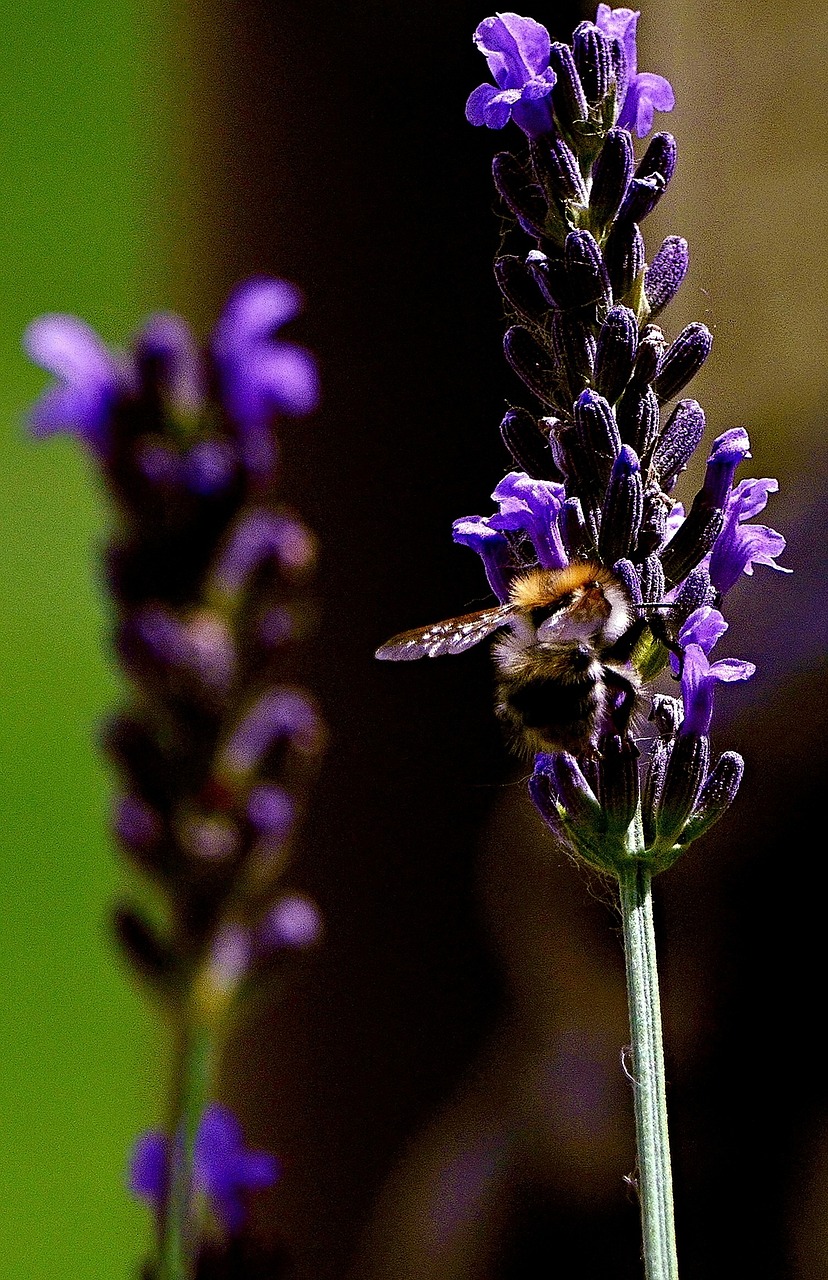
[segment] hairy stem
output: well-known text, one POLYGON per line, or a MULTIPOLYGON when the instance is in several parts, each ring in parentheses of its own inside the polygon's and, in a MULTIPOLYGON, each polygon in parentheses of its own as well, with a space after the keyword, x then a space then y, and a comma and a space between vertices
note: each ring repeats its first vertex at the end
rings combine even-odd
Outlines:
POLYGON ((631 861, 618 872, 619 878, 632 1048, 632 1067, 644 1258, 646 1280, 678 1280, 675 1240, 672 1184, 666 1106, 664 1066, 651 890, 652 873, 644 863, 631 861))

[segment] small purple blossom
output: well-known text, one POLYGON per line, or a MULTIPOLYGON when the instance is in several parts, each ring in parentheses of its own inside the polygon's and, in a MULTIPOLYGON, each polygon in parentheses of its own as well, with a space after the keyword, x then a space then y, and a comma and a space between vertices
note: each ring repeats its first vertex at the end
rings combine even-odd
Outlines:
POLYGON ((709 558, 710 577, 715 588, 723 595, 734 586, 742 574, 753 575, 753 564, 760 564, 785 573, 792 571, 776 563, 775 558, 785 550, 786 540, 781 534, 766 526, 745 523, 765 508, 769 494, 778 492, 778 480, 770 478, 744 480, 732 490, 728 498, 724 525, 709 558))
POLYGON ((481 556, 490 586, 502 603, 509 599, 509 571, 511 564, 511 550, 507 537, 490 527, 489 518, 476 516, 457 519, 453 524, 453 541, 460 545, 468 546, 481 556))
POLYGON ((259 948, 265 952, 286 949, 300 950, 313 946, 318 940, 322 931, 322 921, 319 911, 310 899, 301 895, 289 894, 275 904, 262 922, 257 937, 259 948))
MULTIPOLYGON (((245 1217, 244 1199, 248 1192, 267 1188, 276 1182, 280 1173, 279 1161, 267 1152, 245 1148, 241 1126, 231 1110, 217 1102, 205 1107, 196 1135, 193 1157, 193 1188, 205 1194, 225 1229, 231 1233, 239 1232, 245 1217)), ((169 1138, 159 1131, 149 1131, 137 1140, 130 1162, 129 1187, 136 1196, 147 1201, 157 1210, 162 1207, 169 1177, 169 1138)))
POLYGON ((725 659, 710 663, 707 655, 700 644, 689 643, 684 651, 681 680, 684 719, 679 730, 680 735, 698 734, 705 737, 709 732, 712 719, 714 689, 717 682, 728 683, 749 680, 757 670, 753 663, 740 659, 725 659))
POLYGON ((608 4, 600 3, 597 10, 596 24, 609 38, 618 40, 625 55, 627 75, 626 91, 620 104, 620 112, 617 122, 618 127, 634 130, 639 138, 645 137, 651 130, 655 111, 667 112, 672 110, 675 104, 675 96, 671 84, 663 76, 637 71, 637 24, 641 12, 625 8, 612 9, 608 4))
POLYGON ((30 426, 34 435, 39 437, 64 431, 77 436, 96 454, 104 449, 106 426, 111 409, 118 395, 133 384, 132 371, 128 363, 112 353, 94 331, 83 321, 70 315, 50 314, 38 318, 29 325, 24 336, 24 348, 31 360, 51 373, 59 381, 44 393, 31 411, 30 426))
POLYGON ((212 345, 213 354, 222 375, 224 393, 230 412, 241 429, 243 461, 254 471, 264 471, 272 465, 273 449, 270 427, 274 414, 302 415, 311 412, 319 401, 319 385, 315 362, 308 352, 293 344, 275 338, 276 331, 298 314, 301 308, 301 292, 286 281, 258 278, 243 283, 231 294, 214 331, 212 345))
POLYGON ((551 42, 548 31, 535 20, 507 12, 485 19, 475 31, 474 42, 485 57, 497 85, 481 84, 469 97, 466 106, 466 119, 473 124, 501 130, 512 118, 529 137, 540 136, 552 127, 552 117, 548 97, 556 83, 556 77, 549 64, 551 42))

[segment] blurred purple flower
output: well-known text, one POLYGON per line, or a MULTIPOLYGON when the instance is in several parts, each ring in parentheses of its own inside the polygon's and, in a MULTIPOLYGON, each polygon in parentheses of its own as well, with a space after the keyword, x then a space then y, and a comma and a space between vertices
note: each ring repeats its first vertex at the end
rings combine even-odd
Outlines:
POLYGON ((24 335, 24 348, 31 360, 55 376, 57 384, 47 389, 32 409, 30 417, 31 431, 38 437, 65 431, 78 437, 98 454, 104 446, 109 413, 119 394, 133 385, 134 378, 129 364, 112 353, 94 331, 84 321, 69 315, 49 314, 32 321, 24 335))
MULTIPOLYGON (((193 1187, 206 1195, 225 1229, 233 1234, 243 1226, 245 1193, 266 1188, 276 1183, 280 1173, 279 1161, 267 1152, 246 1149, 240 1124, 230 1109, 217 1103, 211 1103, 205 1109, 196 1134, 193 1158, 193 1187)), ((161 1132, 149 1131, 137 1140, 130 1162, 129 1187, 136 1196, 149 1202, 157 1211, 162 1205, 169 1176, 169 1138, 161 1132)))
POLYGON ((639 138, 645 137, 651 130, 655 111, 667 112, 672 110, 675 104, 675 94, 667 78, 655 74, 637 71, 637 43, 636 30, 640 12, 625 8, 612 9, 608 4, 600 3, 597 10, 595 23, 609 38, 618 40, 624 52, 628 79, 617 122, 618 127, 634 130, 639 138))
POLYGON ((475 31, 474 42, 486 59, 497 86, 482 84, 472 92, 466 103, 466 119, 474 125, 500 129, 512 118, 529 137, 537 137, 552 128, 552 115, 548 97, 556 83, 556 77, 549 64, 551 42, 548 31, 535 20, 508 12, 485 19, 475 31))
POLYGON ((300 290, 288 282, 263 278, 254 278, 238 286, 231 295, 217 323, 212 340, 213 354, 222 376, 222 388, 229 412, 241 430, 243 460, 253 471, 263 471, 272 465, 274 448, 269 428, 274 414, 304 415, 315 409, 319 396, 319 385, 315 362, 309 353, 294 344, 275 339, 276 331, 299 313, 302 302, 300 290))

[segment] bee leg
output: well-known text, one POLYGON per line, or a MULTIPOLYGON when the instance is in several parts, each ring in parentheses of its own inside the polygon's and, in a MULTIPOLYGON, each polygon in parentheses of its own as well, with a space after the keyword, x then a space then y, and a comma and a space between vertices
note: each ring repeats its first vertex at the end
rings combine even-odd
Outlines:
POLYGON ((677 658, 679 668, 677 679, 680 679, 683 669, 684 653, 675 636, 668 626, 666 618, 656 614, 647 621, 653 635, 658 642, 662 644, 667 651, 677 658))

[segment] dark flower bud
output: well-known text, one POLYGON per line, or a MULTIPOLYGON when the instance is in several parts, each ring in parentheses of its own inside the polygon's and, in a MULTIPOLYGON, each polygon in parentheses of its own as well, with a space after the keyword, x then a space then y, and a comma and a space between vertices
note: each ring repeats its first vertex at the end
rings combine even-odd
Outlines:
POLYGON ((611 404, 617 400, 631 376, 638 343, 638 325, 634 314, 628 307, 616 306, 609 311, 598 336, 594 368, 594 386, 611 404))
POLYGON ((570 497, 565 500, 561 517, 562 534, 564 543, 571 561, 587 550, 587 536, 585 520, 582 505, 580 499, 576 497, 570 497))
POLYGON ((647 386, 645 391, 638 390, 634 385, 630 385, 622 395, 616 407, 616 415, 622 440, 626 443, 631 444, 640 457, 645 457, 657 438, 659 423, 659 412, 658 403, 652 388, 647 386))
POLYGON ((640 222, 654 209, 666 189, 667 183, 661 174, 656 173, 643 177, 634 177, 630 182, 618 215, 619 220, 640 222))
POLYGON ((696 400, 687 399, 679 402, 672 411, 654 453, 653 466, 663 489, 668 492, 672 489, 701 441, 705 430, 705 414, 696 400))
POLYGON ((688 574, 669 613, 669 625, 677 633, 689 617, 696 609, 714 605, 716 600, 716 592, 711 582, 709 572, 706 566, 699 566, 688 574))
POLYGON ((587 388, 580 394, 573 407, 576 437, 583 457, 587 460, 593 481, 592 488, 599 493, 605 490, 613 465, 621 450, 621 439, 613 412, 605 398, 587 388))
POLYGON ((564 821, 566 833, 581 855, 593 865, 603 869, 611 869, 605 848, 606 842, 607 820, 595 793, 574 757, 566 752, 559 752, 551 756, 541 757, 546 761, 545 768, 551 775, 552 785, 565 811, 564 821))
POLYGON ((530 152, 533 168, 537 181, 544 193, 549 204, 557 202, 573 202, 586 205, 588 199, 586 187, 576 157, 563 139, 558 134, 550 134, 531 143, 530 152))
POLYGON ((600 248, 590 232, 581 230, 571 232, 566 239, 564 247, 564 261, 575 305, 580 307, 595 303, 610 308, 612 299, 609 277, 600 248))
POLYGON ((744 771, 744 761, 737 752, 725 752, 720 756, 705 782, 691 816, 680 836, 681 845, 688 844, 709 830, 730 807, 738 791, 744 771))
POLYGON ((553 314, 552 334, 559 363, 567 378, 569 392, 573 400, 592 379, 596 344, 591 326, 573 317, 558 312, 553 314))
POLYGON ((113 913, 113 926, 118 943, 131 963, 140 975, 157 987, 164 988, 170 984, 176 968, 176 957, 168 943, 160 938, 154 928, 133 908, 126 906, 118 906, 113 913))
POLYGON ((632 381, 636 387, 642 388, 653 381, 659 364, 667 345, 663 332, 659 326, 649 323, 642 331, 637 352, 632 381))
POLYGON ((600 767, 600 799, 610 828, 620 832, 627 830, 637 811, 639 799, 639 776, 638 765, 639 751, 630 738, 623 738, 616 734, 609 734, 602 737, 600 745, 601 758, 600 767))
POLYGON ((513 255, 506 255, 496 259, 494 265, 496 279, 501 292, 507 303, 529 321, 538 322, 542 320, 548 309, 547 303, 532 272, 520 257, 513 255))
POLYGON ((675 844, 696 804, 708 772, 709 758, 709 741, 708 736, 694 733, 679 733, 675 741, 655 814, 656 843, 669 848, 675 844))
POLYGON ((547 205, 540 187, 528 181, 523 167, 512 153, 504 152, 496 154, 493 161, 493 177, 496 189, 525 232, 536 239, 543 235, 547 214, 547 205))
POLYGON ((555 404, 555 395, 559 386, 557 372, 548 353, 528 330, 521 326, 515 325, 508 329, 504 337, 504 351, 507 359, 513 370, 529 389, 543 402, 549 404, 555 404))
POLYGON ((567 839, 562 818, 558 808, 559 803, 551 770, 552 757, 544 753, 536 755, 534 771, 528 782, 530 797, 537 811, 554 836, 565 844, 570 843, 567 839))
POLYGON ((678 236, 667 236, 646 272, 644 282, 644 289, 652 317, 657 316, 668 304, 676 294, 687 272, 689 264, 689 248, 686 240, 678 236))
POLYGON ((641 179, 657 173, 664 177, 665 183, 669 183, 675 170, 677 154, 677 149, 674 137, 669 132, 658 132, 653 135, 644 154, 635 172, 635 177, 641 179))
POLYGON ((643 487, 638 457, 628 445, 623 445, 613 466, 603 506, 599 544, 599 555, 604 564, 612 564, 621 559, 630 557, 636 545, 641 521, 643 504, 643 487))
MULTIPOLYGON (((664 594, 665 586, 663 569, 660 559, 654 552, 644 558, 641 568, 641 598, 646 603, 662 603, 664 594)), ((639 541, 640 546, 641 540, 640 534, 639 541)))
POLYGON ((589 110, 583 87, 574 60, 570 45, 556 42, 550 46, 550 66, 555 71, 557 79, 552 95, 555 113, 565 129, 570 132, 573 125, 581 124, 588 119, 589 110))
POLYGON ((593 166, 592 173, 592 185, 589 197, 590 218, 593 226, 600 228, 612 222, 618 212, 627 190, 632 175, 634 160, 632 142, 629 132, 624 129, 613 128, 608 131, 602 148, 593 166))
POLYGON ((629 294, 645 267, 645 252, 643 239, 638 225, 634 222, 616 221, 607 239, 604 249, 605 261, 609 272, 614 298, 620 301, 629 294))
POLYGON ((520 469, 533 478, 548 480, 561 480, 561 473, 553 460, 548 439, 532 414, 521 408, 510 408, 500 424, 501 438, 520 469))
POLYGON ((685 327, 668 349, 662 359, 654 385, 660 403, 664 403, 678 394, 701 369, 710 353, 713 341, 712 335, 706 326, 698 322, 692 322, 685 327))
POLYGON ((585 97, 590 104, 600 104, 609 90, 613 67, 609 41, 602 31, 593 23, 583 22, 578 26, 573 34, 572 42, 573 56, 585 97))
POLYGON ((672 587, 686 578, 712 548, 723 526, 724 514, 722 508, 712 507, 702 492, 696 496, 688 515, 660 554, 667 586, 672 587))
POLYGON ((658 486, 648 484, 645 490, 642 518, 637 547, 637 555, 642 560, 659 550, 665 540, 667 513, 662 493, 658 486))
POLYGON ((550 258, 540 250, 531 250, 526 258, 525 265, 549 306, 556 308, 575 306, 575 301, 572 294, 571 282, 562 257, 550 258))
POLYGON ((632 602, 637 605, 642 603, 642 588, 638 572, 632 562, 627 559, 621 559, 612 566, 614 572, 624 585, 632 602))
POLYGON ((642 816, 645 845, 649 847, 655 839, 655 815, 663 788, 666 773, 673 747, 673 739, 672 734, 667 733, 654 740, 642 792, 642 816))
POLYGON ((616 37, 610 41, 610 53, 612 68, 612 73, 615 83, 615 103, 619 111, 625 99, 629 82, 629 67, 625 51, 621 41, 616 37))

